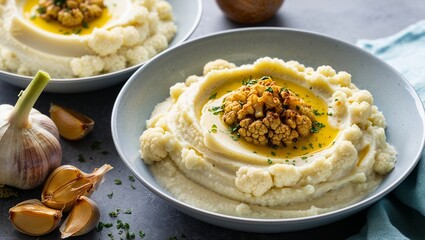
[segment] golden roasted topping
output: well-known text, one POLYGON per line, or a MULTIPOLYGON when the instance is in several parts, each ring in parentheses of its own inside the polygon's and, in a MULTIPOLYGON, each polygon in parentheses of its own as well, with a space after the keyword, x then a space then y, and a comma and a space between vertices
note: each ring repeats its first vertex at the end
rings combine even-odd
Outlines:
POLYGON ((286 146, 297 141, 300 138, 308 137, 313 132, 313 126, 315 122, 315 117, 313 109, 298 96, 288 89, 279 86, 273 81, 271 77, 263 77, 260 79, 254 79, 244 82, 244 85, 226 96, 223 102, 223 107, 224 113, 222 118, 225 123, 235 129, 237 129, 237 133, 247 141, 256 144, 263 145, 286 146))
POLYGON ((40 17, 48 21, 55 20, 61 24, 66 27, 73 27, 80 26, 96 19, 100 17, 104 8, 103 0, 39 0, 38 11, 40 17))

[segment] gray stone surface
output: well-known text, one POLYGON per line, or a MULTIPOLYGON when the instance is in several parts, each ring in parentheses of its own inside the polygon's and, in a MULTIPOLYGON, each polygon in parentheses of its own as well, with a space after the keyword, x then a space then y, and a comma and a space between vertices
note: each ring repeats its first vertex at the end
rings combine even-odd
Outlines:
MULTIPOLYGON (((113 227, 104 229, 100 232, 93 231, 83 236, 73 239, 112 239, 107 234, 112 234, 114 239, 125 238, 125 233, 120 234, 115 225, 118 219, 129 224, 131 232, 136 233, 136 239, 141 239, 138 235, 140 230, 146 234, 144 239, 306 239, 310 238, 321 239, 344 239, 358 232, 366 220, 366 211, 362 211, 340 221, 317 228, 303 231, 275 234, 259 234, 234 231, 207 224, 185 215, 174 209, 148 190, 139 182, 132 183, 129 179, 132 174, 123 163, 116 152, 112 139, 110 128, 111 111, 122 84, 110 88, 93 92, 77 94, 59 94, 43 93, 34 107, 47 115, 50 103, 71 107, 90 116, 97 122, 93 132, 81 141, 72 142, 61 139, 63 150, 63 164, 72 164, 87 172, 89 172, 105 163, 111 164, 114 168, 107 176, 104 182, 92 196, 101 210, 101 221, 105 223, 114 223, 113 227), (110 218, 109 213, 118 209, 125 210, 131 209, 131 214, 121 214, 116 218, 110 218), (91 145, 96 142, 100 142, 100 150, 93 150, 91 145), (120 179, 123 185, 114 185, 114 179, 120 179), (78 161, 80 155, 85 158, 85 162, 78 161), (112 198, 107 197, 113 192, 112 198)), ((425 10, 425 1, 419 0, 403 1, 399 0, 286 0, 276 16, 266 22, 254 26, 275 26, 301 29, 321 33, 351 43, 361 38, 373 39, 388 36, 423 18, 425 10)), ((0 239, 60 239, 59 230, 38 238, 29 237, 16 231, 8 219, 8 209, 21 201, 33 198, 40 198, 41 188, 19 192, 19 198, 0 200, 0 239)), ((203 14, 200 24, 190 39, 228 29, 247 27, 227 20, 213 0, 203 0, 203 14)), ((14 104, 21 89, 0 81, 0 103, 14 104)))

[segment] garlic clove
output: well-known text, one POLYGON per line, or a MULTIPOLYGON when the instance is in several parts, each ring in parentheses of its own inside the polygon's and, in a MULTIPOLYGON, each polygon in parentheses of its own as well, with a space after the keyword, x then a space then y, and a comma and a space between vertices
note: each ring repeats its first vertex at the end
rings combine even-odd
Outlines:
POLYGON ((66 139, 71 140, 78 140, 82 138, 92 131, 94 124, 94 120, 85 115, 71 109, 60 106, 53 104, 51 104, 49 112, 50 112, 50 117, 56 125, 59 131, 59 134, 66 139))
POLYGON ((41 198, 44 205, 56 209, 63 209, 64 213, 70 211, 76 201, 77 198, 81 196, 89 196, 97 187, 102 180, 104 175, 113 168, 110 164, 105 164, 100 168, 95 170, 89 174, 84 172, 72 165, 62 165, 54 170, 47 179, 43 188, 41 198))
POLYGON ((68 216, 61 226, 60 229, 62 239, 72 236, 79 236, 87 233, 92 230, 96 226, 99 221, 100 217, 100 213, 98 208, 95 202, 87 197, 82 196, 77 199, 75 204, 68 216))
POLYGON ((61 220, 62 215, 62 211, 60 210, 51 209, 43 205, 39 200, 35 199, 31 199, 20 203, 13 207, 9 211, 9 218, 16 229, 21 232, 28 235, 35 236, 40 236, 48 233, 54 230, 59 224, 61 220))

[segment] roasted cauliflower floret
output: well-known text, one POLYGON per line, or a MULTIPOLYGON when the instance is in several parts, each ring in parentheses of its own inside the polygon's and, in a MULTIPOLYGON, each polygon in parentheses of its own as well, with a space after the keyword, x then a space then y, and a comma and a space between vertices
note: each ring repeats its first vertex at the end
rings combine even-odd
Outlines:
POLYGON ((275 83, 271 77, 263 77, 260 79, 254 79, 244 80, 244 85, 231 93, 224 98, 223 105, 224 113, 222 119, 225 123, 233 128, 239 127, 237 133, 247 141, 256 144, 265 145, 286 146, 295 142, 300 138, 307 137, 312 133, 313 123, 315 123, 315 116, 311 106, 306 103, 289 89, 282 88, 275 83))
POLYGON ((40 0, 37 11, 40 15, 40 17, 48 21, 52 20, 56 20, 61 24, 66 27, 75 27, 80 26, 93 20, 100 17, 105 7, 102 0, 70 0, 62 1, 44 0, 40 0))
POLYGON ((81 25, 83 21, 84 17, 82 12, 78 9, 61 9, 63 10, 59 11, 57 20, 64 26, 69 27, 73 27, 81 25))
POLYGON ((264 123, 262 121, 258 120, 254 121, 254 120, 250 118, 246 118, 240 122, 240 127, 237 132, 249 142, 256 144, 262 145, 266 145, 268 142, 267 136, 268 130, 264 123))

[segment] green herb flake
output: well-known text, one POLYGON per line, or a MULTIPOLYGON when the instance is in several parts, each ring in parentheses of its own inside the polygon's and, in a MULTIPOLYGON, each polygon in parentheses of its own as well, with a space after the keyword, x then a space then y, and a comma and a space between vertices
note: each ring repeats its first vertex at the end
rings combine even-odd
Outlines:
POLYGON ((302 160, 306 160, 308 157, 306 156, 302 156, 301 158, 302 160))
POLYGON ((211 127, 211 128, 210 132, 215 133, 217 133, 217 125, 213 124, 211 127))
POLYGON ((99 221, 98 226, 97 224, 96 230, 97 232, 101 232, 103 230, 104 224, 103 222, 99 221))
POLYGON ((217 96, 217 92, 216 92, 212 94, 211 95, 209 98, 211 100, 216 98, 217 96))
POLYGON ((100 147, 102 143, 101 142, 96 140, 97 141, 92 142, 91 147, 90 145, 91 149, 91 150, 96 151, 94 150, 99 150, 102 148, 100 147))
POLYGON ((267 162, 268 164, 272 164, 274 162, 270 159, 268 159, 267 162))
POLYGON ((115 179, 114 181, 115 185, 122 185, 122 181, 119 179, 115 179))
POLYGON ((137 188, 132 184, 134 183, 131 183, 131 187, 133 190, 137 188))
POLYGON ((338 100, 338 98, 337 98, 333 101, 337 102, 338 100))
POLYGON ((109 212, 109 216, 112 217, 117 217, 119 215, 120 211, 118 208, 117 211, 109 212))
POLYGON ((145 233, 144 232, 140 230, 139 233, 139 237, 143 239, 145 237, 145 233))
POLYGON ((212 114, 217 115, 221 112, 224 112, 224 110, 223 106, 217 106, 213 107, 210 109, 209 110, 212 114))
POLYGON ((113 196, 113 192, 112 191, 109 195, 108 193, 107 195, 111 200, 113 196))
POLYGON ((333 116, 333 113, 330 112, 326 114, 329 116, 333 116))
POLYGON ((87 22, 82 22, 82 27, 87 29, 88 27, 89 29, 89 26, 87 22))
POLYGON ((135 177, 133 176, 128 176, 129 181, 131 182, 135 182, 135 177))
POLYGON ((78 157, 78 161, 81 162, 85 162, 86 161, 83 155, 81 154, 79 154, 78 157))
POLYGON ((322 143, 318 143, 319 148, 322 148, 322 143))
POLYGON ((272 79, 271 78, 270 76, 263 76, 263 78, 262 76, 260 80, 263 81, 268 79, 272 79))
POLYGON ((312 143, 309 143, 309 147, 312 149, 314 149, 314 147, 312 143))
POLYGON ((271 93, 273 93, 273 88, 271 87, 269 87, 264 90, 271 93))
POLYGON ((234 133, 238 131, 240 127, 240 125, 239 124, 235 124, 231 126, 230 125, 230 129, 231 133, 234 133))
POLYGON ((114 238, 112 233, 108 233, 107 237, 108 236, 111 240, 115 239, 114 238))
POLYGON ((325 127, 325 125, 324 124, 317 121, 314 121, 312 125, 313 125, 310 131, 313 133, 317 133, 320 129, 325 127))
POLYGON ((272 156, 276 156, 276 153, 272 151, 271 154, 272 156))
POLYGON ((125 214, 131 214, 132 213, 131 209, 126 210, 128 211, 122 212, 125 214))
POLYGON ((320 116, 325 114, 322 112, 317 111, 319 110, 314 109, 313 112, 315 116, 320 116))
POLYGON ((302 146, 301 150, 302 149, 303 150, 307 150, 307 147, 306 146, 302 146))
POLYGON ((298 111, 300 110, 300 106, 297 105, 296 108, 297 112, 298 111))

